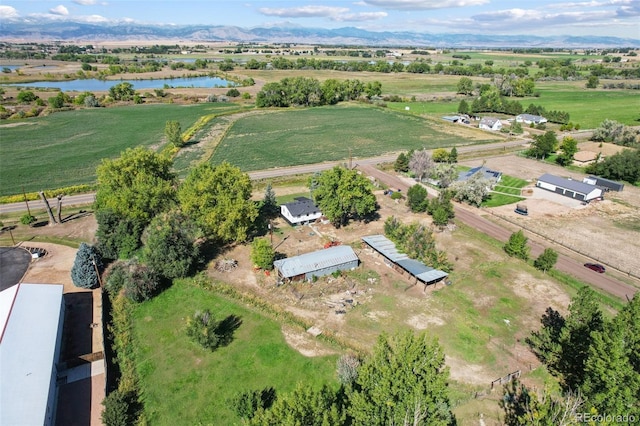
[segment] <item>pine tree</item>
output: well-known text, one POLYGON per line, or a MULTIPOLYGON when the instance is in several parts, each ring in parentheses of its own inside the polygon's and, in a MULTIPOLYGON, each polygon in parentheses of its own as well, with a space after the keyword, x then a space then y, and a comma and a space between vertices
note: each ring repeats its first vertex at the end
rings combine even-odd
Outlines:
POLYGON ((409 168, 409 159, 405 153, 401 152, 398 156, 394 164, 394 170, 397 172, 408 172, 409 168))
POLYGON ((88 245, 85 243, 81 243, 75 258, 73 266, 71 270, 71 275, 72 281, 76 287, 85 288, 94 288, 99 286, 100 282, 98 274, 101 272, 103 267, 101 258, 96 249, 92 246, 88 245))
POLYGON ((276 195, 272 187, 271 183, 268 183, 266 188, 264 197, 263 202, 261 206, 261 212, 262 216, 268 219, 277 217, 279 211, 279 207, 276 199, 276 195))

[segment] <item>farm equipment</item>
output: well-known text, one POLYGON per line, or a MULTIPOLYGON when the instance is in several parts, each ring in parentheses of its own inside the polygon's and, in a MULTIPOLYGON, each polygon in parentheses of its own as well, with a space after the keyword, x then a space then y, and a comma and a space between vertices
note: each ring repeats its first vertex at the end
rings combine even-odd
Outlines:
POLYGON ((336 240, 331 240, 333 241, 329 241, 323 245, 325 249, 332 247, 337 246, 341 244, 341 242, 336 240))

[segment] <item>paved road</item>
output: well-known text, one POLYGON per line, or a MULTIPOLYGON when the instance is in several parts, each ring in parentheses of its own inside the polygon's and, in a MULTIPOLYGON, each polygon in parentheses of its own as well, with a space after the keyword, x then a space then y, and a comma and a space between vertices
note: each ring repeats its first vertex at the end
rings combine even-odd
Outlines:
MULTIPOLYGON (((558 246, 552 243, 544 245, 529 235, 529 244, 532 256, 537 257, 547 247, 554 247, 559 254, 555 268, 584 282, 588 283, 622 299, 626 297, 632 298, 637 289, 606 274, 599 274, 584 267, 582 262, 562 253, 558 246)), ((455 204, 455 217, 462 222, 502 242, 507 242, 513 231, 480 216, 476 210, 455 204)), ((411 184, 404 180, 377 169, 372 165, 359 165, 358 167, 362 172, 374 177, 381 182, 391 187, 401 189, 405 194, 411 184)))
MULTIPOLYGON (((248 173, 251 179, 256 180, 267 179, 284 176, 289 176, 301 174, 308 174, 329 169, 337 165, 343 164, 349 160, 343 160, 321 163, 297 166, 276 168, 258 171, 253 171, 248 173)), ((489 144, 462 146, 457 148, 459 154, 464 153, 498 149, 503 148, 505 149, 520 146, 529 142, 526 140, 514 140, 516 141, 502 142, 489 144)), ((86 205, 92 204, 95 199, 95 193, 84 194, 65 196, 63 199, 63 207, 86 205)), ((363 165, 376 164, 395 161, 397 157, 398 153, 394 153, 380 156, 367 158, 352 158, 352 164, 359 164, 363 165)), ((28 211, 24 202, 0 205, 0 214, 28 211)), ((41 200, 29 201, 29 208, 35 210, 42 210, 45 208, 41 200)))

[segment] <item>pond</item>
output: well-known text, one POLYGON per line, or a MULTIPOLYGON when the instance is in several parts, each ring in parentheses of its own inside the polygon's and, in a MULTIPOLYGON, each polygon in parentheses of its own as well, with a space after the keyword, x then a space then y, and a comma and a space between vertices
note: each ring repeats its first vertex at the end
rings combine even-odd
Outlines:
POLYGON ((236 83, 216 77, 203 76, 201 77, 189 77, 165 79, 129 80, 112 80, 82 79, 66 81, 45 81, 15 84, 8 84, 7 86, 50 88, 59 89, 63 91, 76 91, 80 92, 107 91, 112 87, 123 82, 128 82, 132 84, 135 90, 163 89, 168 88, 199 88, 234 87, 236 83))

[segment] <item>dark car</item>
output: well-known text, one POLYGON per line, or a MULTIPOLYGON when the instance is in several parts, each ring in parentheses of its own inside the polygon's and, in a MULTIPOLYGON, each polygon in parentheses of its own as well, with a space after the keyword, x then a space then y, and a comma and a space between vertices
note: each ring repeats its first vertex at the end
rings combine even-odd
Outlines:
POLYGON ((592 270, 600 273, 604 273, 606 269, 605 268, 603 265, 594 263, 585 263, 584 266, 592 270))

